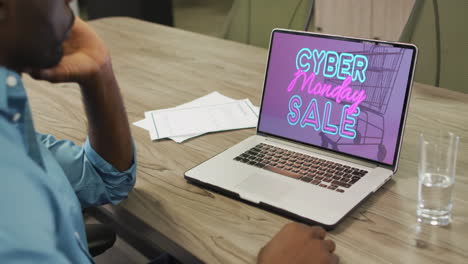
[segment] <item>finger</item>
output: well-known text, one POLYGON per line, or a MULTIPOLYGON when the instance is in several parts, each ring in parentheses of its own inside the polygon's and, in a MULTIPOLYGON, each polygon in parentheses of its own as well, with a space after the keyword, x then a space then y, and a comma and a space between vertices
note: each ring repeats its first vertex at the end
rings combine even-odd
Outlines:
POLYGON ((68 75, 69 75, 67 71, 64 67, 59 66, 54 68, 48 69, 40 70, 37 75, 38 79, 48 81, 54 83, 58 83, 69 82, 71 81, 68 75))
POLYGON ((47 69, 43 69, 39 70, 37 69, 33 69, 35 70, 29 70, 31 71, 27 72, 31 77, 37 80, 53 81, 50 79, 53 79, 52 76, 57 75, 56 70, 47 69))
POLYGON ((52 82, 62 82, 64 74, 61 69, 54 68, 56 69, 49 69, 41 70, 39 73, 39 75, 40 79, 52 82))
POLYGON ((329 252, 333 253, 335 251, 336 247, 336 245, 334 241, 330 240, 329 241, 328 239, 323 241, 325 247, 329 252))
POLYGON ((316 226, 312 227, 311 228, 311 236, 316 239, 324 239, 326 235, 326 231, 323 228, 316 226))

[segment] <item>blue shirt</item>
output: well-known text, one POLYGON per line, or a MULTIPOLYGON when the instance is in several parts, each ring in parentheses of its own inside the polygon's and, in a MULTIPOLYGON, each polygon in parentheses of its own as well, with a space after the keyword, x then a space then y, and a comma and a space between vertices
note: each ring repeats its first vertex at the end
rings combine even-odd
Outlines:
POLYGON ((128 171, 120 172, 93 150, 88 140, 81 147, 70 141, 56 140, 53 136, 40 134, 35 131, 26 94, 19 75, 0 67, 0 236, 0 263, 93 263, 88 249, 82 214, 82 208, 110 203, 115 204, 126 198, 135 183, 136 166, 135 162, 128 171))

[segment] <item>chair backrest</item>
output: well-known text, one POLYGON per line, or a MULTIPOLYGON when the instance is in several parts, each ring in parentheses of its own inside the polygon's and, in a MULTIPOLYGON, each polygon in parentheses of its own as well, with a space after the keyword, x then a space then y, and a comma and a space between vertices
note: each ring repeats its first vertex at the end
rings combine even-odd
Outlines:
POLYGON ((466 93, 468 92, 468 1, 464 0, 417 0, 414 7, 413 11, 403 32, 400 39, 403 42, 410 42, 416 44, 419 48, 419 56, 415 79, 416 81, 446 88, 466 93), (437 23, 439 23, 440 33, 440 54, 438 54, 438 38, 436 33, 437 23), (438 56, 440 56, 440 64, 438 68, 438 56))
POLYGON ((275 28, 286 28, 290 29, 303 30, 307 20, 312 1, 310 0, 234 0, 232 8, 227 18, 223 38, 258 46, 268 48, 271 31, 275 28))

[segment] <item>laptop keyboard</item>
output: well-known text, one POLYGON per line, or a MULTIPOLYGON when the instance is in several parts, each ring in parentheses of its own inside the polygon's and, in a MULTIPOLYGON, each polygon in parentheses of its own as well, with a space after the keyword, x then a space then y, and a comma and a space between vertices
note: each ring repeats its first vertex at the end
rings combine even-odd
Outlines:
POLYGON ((234 158, 234 160, 280 174, 289 177, 322 187, 336 192, 343 193, 369 172, 345 165, 303 154, 262 143, 246 151, 242 154, 234 158))

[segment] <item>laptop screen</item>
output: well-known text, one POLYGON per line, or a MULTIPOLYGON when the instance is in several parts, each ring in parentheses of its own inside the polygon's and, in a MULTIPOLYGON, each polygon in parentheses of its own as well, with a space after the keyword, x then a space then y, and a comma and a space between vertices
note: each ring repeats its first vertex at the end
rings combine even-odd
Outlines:
POLYGON ((258 128, 259 132, 295 141, 389 165, 395 165, 402 129, 415 54, 415 49, 411 46, 373 42, 367 41, 276 30, 273 34, 265 83, 262 106, 258 128))

